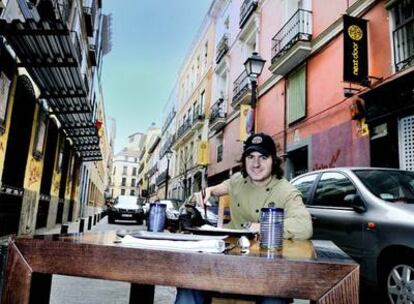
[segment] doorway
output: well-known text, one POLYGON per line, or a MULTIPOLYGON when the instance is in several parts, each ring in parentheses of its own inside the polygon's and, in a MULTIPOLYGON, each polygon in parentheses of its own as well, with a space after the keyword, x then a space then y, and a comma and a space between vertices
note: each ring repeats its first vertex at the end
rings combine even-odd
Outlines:
POLYGON ((35 108, 35 93, 30 80, 26 75, 18 76, 13 107, 12 109, 10 127, 6 151, 2 180, 2 186, 3 190, 0 194, 0 235, 5 235, 17 233, 19 224, 23 193, 24 180, 30 144, 35 108))

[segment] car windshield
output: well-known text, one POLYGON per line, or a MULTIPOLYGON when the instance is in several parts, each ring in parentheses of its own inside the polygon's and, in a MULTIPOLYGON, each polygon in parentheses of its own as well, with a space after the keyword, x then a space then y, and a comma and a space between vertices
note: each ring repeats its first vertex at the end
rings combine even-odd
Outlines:
POLYGON ((119 208, 137 208, 138 204, 138 200, 137 197, 131 196, 119 196, 114 206, 118 207, 119 208))
POLYGON ((359 178, 362 182, 373 194, 382 199, 389 202, 393 202, 414 203, 414 172, 398 170, 352 170, 359 178))

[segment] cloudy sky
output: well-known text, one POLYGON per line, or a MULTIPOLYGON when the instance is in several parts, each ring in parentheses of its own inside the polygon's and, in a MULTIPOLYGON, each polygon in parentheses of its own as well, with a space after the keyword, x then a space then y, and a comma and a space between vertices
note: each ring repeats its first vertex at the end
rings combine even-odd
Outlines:
POLYGON ((102 5, 105 14, 112 13, 112 51, 104 57, 103 70, 103 86, 107 118, 112 117, 116 119, 116 130, 115 152, 119 151, 126 144, 128 135, 137 132, 145 132, 152 122, 161 127, 164 115, 162 111, 175 82, 178 71, 191 44, 211 3, 211 0, 105 0, 102 5))

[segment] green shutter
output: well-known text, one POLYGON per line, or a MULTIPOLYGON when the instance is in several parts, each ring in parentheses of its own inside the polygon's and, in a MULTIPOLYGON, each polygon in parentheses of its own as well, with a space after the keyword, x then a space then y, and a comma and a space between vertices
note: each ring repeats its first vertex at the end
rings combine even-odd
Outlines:
POLYGON ((306 116, 306 70, 304 66, 289 76, 287 86, 287 112, 288 124, 289 124, 306 116))

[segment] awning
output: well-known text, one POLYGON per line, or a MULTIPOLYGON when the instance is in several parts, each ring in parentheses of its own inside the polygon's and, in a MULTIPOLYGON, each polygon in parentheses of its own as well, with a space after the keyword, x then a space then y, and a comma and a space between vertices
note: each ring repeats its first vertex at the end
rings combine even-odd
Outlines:
POLYGON ((392 116, 399 117, 397 116, 411 115, 414 111, 414 65, 397 73, 396 73, 382 81, 377 83, 371 88, 357 95, 364 100, 366 115, 366 119, 367 123, 371 123, 375 121, 380 121, 392 116))
POLYGON ((15 52, 19 60, 18 65, 26 69, 38 86, 41 92, 40 98, 47 100, 49 106, 60 122, 68 137, 73 140, 75 151, 79 147, 85 148, 85 141, 90 149, 79 154, 83 161, 102 157, 99 146, 99 136, 95 125, 96 115, 96 106, 91 97, 90 86, 88 82, 89 77, 81 72, 81 63, 82 57, 81 38, 78 32, 70 32, 66 24, 69 8, 60 6, 53 1, 49 1, 42 11, 37 12, 36 8, 28 9, 26 1, 19 1, 19 5, 26 18, 25 22, 17 19, 9 23, 5 20, 0 20, 0 34, 4 36, 15 52), (83 137, 84 141, 76 140, 83 137))

